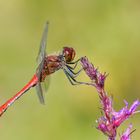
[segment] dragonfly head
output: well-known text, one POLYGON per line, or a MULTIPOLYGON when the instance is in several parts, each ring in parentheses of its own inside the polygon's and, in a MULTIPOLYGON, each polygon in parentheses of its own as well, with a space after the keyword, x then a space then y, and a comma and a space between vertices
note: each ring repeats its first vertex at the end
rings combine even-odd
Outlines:
POLYGON ((74 49, 70 47, 64 47, 63 50, 63 55, 66 61, 66 62, 70 62, 74 60, 76 53, 74 49))

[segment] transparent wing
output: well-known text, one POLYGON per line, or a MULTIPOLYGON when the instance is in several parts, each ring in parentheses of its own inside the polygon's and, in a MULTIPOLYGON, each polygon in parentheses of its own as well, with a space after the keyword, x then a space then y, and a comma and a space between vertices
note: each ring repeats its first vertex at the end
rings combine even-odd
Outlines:
POLYGON ((40 81, 36 86, 36 89, 39 100, 41 104, 45 104, 44 96, 43 92, 40 81))
POLYGON ((40 78, 43 67, 44 63, 45 56, 41 63, 38 67, 36 73, 39 80, 38 79, 38 84, 36 85, 36 89, 39 100, 41 104, 45 104, 45 102, 43 92, 41 85, 40 78))
MULTIPOLYGON (((41 74, 44 64, 44 62, 46 54, 46 46, 47 40, 48 26, 48 22, 47 22, 43 33, 42 38, 40 45, 39 53, 38 54, 37 61, 39 65, 36 71, 37 76, 40 81, 40 79, 41 74)), ((39 81, 38 84, 36 86, 37 94, 39 98, 41 104, 45 104, 44 96, 43 95, 43 91, 41 85, 41 84, 39 81)))
POLYGON ((37 93, 40 103, 44 105, 45 103, 45 94, 48 90, 50 83, 50 76, 49 76, 47 77, 46 77, 44 82, 40 83, 40 82, 36 85, 36 89, 37 93))
POLYGON ((46 48, 47 38, 48 30, 48 26, 49 22, 46 22, 46 23, 42 37, 39 50, 38 54, 37 59, 38 64, 40 64, 45 56, 46 56, 46 48))
POLYGON ((50 84, 50 76, 48 76, 44 79, 46 80, 42 83, 40 84, 42 84, 43 92, 44 93, 46 93, 48 91, 50 84))

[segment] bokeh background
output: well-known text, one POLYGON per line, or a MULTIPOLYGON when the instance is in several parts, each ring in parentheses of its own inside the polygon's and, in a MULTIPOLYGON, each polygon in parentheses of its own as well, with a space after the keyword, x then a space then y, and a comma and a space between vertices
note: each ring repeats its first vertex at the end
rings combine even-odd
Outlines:
MULTIPOLYGON (((125 98, 128 102, 132 103, 135 99, 140 98, 140 18, 140 0, 134 0, 64 0, 4 0, 6 1, 1 0, 0 3, 0 104, 4 103, 7 99, 11 97, 29 81, 36 69, 36 57, 38 53, 39 46, 42 33, 46 20, 50 20, 48 41, 47 48, 47 52, 50 53, 61 51, 63 46, 68 45, 74 47, 77 53, 76 58, 86 55, 102 72, 107 71, 109 75, 106 82, 106 89, 109 94, 113 94, 115 110, 119 110, 124 105, 123 101, 125 98)), ((46 105, 44 106, 40 105, 34 88, 16 102, 0 119, 0 139, 3 140, 73 140, 103 140, 108 139, 96 129, 96 124, 95 120, 101 115, 99 109, 100 105, 97 93, 94 88, 85 86, 71 86, 63 72, 59 71, 51 76, 51 83, 47 94, 46 95, 46 105)), ((138 130, 132 135, 133 140, 139 140, 140 122, 140 114, 138 114, 124 123, 119 129, 119 133, 125 130, 129 123, 133 122, 133 128, 138 130)), ((83 72, 78 80, 87 80, 83 72)))

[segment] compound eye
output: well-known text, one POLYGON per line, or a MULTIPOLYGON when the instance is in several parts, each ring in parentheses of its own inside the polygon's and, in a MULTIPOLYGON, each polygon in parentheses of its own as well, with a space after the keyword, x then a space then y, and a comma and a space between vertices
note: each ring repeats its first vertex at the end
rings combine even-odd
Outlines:
POLYGON ((63 50, 63 52, 66 62, 71 62, 74 58, 75 56, 75 52, 73 48, 68 47, 64 47, 63 50))
POLYGON ((74 50, 73 50, 71 58, 73 59, 70 61, 74 60, 76 54, 74 50))

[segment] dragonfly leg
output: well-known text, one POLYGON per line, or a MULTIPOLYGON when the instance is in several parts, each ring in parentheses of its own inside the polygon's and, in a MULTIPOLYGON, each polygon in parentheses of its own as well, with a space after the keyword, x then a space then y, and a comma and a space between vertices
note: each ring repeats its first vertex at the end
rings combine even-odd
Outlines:
POLYGON ((66 65, 67 70, 68 74, 69 72, 71 76, 72 75, 74 78, 76 77, 80 74, 83 69, 82 67, 78 72, 74 72, 69 65, 66 65))
POLYGON ((74 81, 71 77, 69 73, 64 69, 63 70, 64 72, 69 81, 72 85, 79 85, 75 83, 74 82, 74 81))
POLYGON ((75 64, 74 67, 69 66, 71 70, 72 69, 73 70, 77 67, 78 63, 81 59, 80 57, 79 59, 74 62, 70 62, 66 64, 75 64))
POLYGON ((68 79, 72 85, 80 85, 81 84, 88 85, 97 86, 95 84, 86 82, 81 82, 76 80, 74 76, 75 75, 73 75, 70 73, 64 68, 63 70, 68 79))
POLYGON ((82 67, 78 72, 74 72, 73 70, 77 67, 78 63, 81 59, 80 57, 79 59, 74 62, 70 62, 66 64, 68 65, 66 65, 68 73, 71 73, 69 74, 73 75, 74 78, 78 76, 83 69, 82 67), (75 64, 74 67, 71 67, 70 64, 75 64))
POLYGON ((67 77, 71 84, 74 85, 84 84, 88 85, 88 83, 76 81, 78 80, 74 79, 76 78, 72 76, 74 75, 72 75, 65 69, 63 69, 65 74, 66 74, 67 77))

